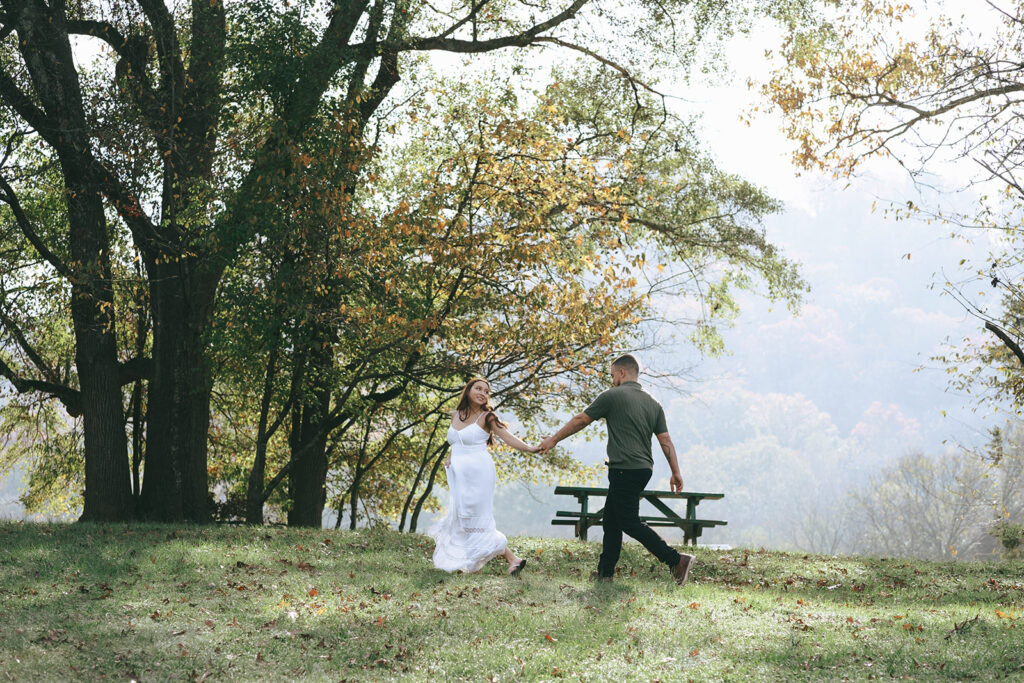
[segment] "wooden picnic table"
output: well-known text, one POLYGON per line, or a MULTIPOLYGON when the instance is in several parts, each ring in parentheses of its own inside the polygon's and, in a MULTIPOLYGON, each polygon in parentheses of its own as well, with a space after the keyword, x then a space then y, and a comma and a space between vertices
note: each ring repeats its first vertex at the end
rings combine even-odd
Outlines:
MULTIPOLYGON (((650 526, 665 527, 674 526, 684 530, 684 544, 695 545, 704 528, 728 524, 722 520, 698 519, 696 513, 697 506, 701 501, 722 499, 725 494, 719 493, 685 492, 675 493, 670 491, 646 490, 641 493, 642 500, 646 500, 660 512, 663 516, 641 515, 641 519, 650 526), (681 517, 663 501, 673 499, 686 499, 687 505, 685 517, 681 517)), ((595 512, 589 510, 589 498, 594 497, 607 497, 608 489, 603 487, 557 486, 554 491, 556 495, 574 496, 580 504, 580 509, 572 511, 556 511, 556 516, 551 525, 574 525, 575 535, 585 542, 589 527, 601 524, 603 517, 603 508, 595 512)))

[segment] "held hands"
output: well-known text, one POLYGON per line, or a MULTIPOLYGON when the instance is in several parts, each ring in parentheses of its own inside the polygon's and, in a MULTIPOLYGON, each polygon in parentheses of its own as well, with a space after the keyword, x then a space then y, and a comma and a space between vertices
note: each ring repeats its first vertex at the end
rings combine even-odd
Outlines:
POLYGON ((537 452, 541 454, 545 454, 553 448, 558 442, 551 436, 547 436, 542 439, 540 444, 537 448, 537 452))

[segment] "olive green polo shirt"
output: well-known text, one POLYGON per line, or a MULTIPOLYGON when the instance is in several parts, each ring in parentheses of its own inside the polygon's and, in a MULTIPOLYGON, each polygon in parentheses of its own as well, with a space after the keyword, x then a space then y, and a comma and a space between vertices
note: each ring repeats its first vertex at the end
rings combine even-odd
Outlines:
POLYGON ((605 419, 608 432, 607 454, 609 467, 624 469, 653 469, 651 436, 668 432, 664 411, 661 405, 643 389, 638 381, 625 382, 602 393, 584 411, 592 420, 605 419))

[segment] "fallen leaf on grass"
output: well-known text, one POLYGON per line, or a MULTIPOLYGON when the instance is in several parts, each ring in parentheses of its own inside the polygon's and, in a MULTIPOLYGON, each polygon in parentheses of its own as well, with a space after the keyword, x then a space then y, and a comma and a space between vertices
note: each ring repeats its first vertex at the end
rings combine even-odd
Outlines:
POLYGON ((694 649, 690 651, 689 655, 690 657, 694 657, 698 656, 699 652, 699 648, 694 648, 694 649))
POLYGON ((557 641, 558 640, 549 634, 545 634, 545 639, 550 642, 554 643, 557 642, 557 641))
POLYGON ((315 588, 312 589, 308 591, 308 596, 311 597, 315 597, 319 595, 318 590, 315 588))

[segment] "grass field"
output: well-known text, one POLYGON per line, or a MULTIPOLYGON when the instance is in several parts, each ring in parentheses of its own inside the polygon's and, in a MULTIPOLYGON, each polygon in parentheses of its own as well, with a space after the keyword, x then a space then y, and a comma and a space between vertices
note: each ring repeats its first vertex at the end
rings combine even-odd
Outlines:
POLYGON ((717 681, 903 678, 910 680, 1024 678, 1024 566, 1020 564, 932 564, 890 559, 838 558, 760 551, 699 549, 690 584, 676 588, 665 570, 634 544, 626 545, 616 581, 595 585, 586 579, 595 565, 600 544, 518 537, 511 545, 530 562, 520 581, 504 576, 504 561, 496 560, 477 575, 447 575, 431 567, 432 540, 380 529, 342 532, 270 528, 58 525, 0 523, 0 681, 61 680, 394 680, 470 680, 717 681))

